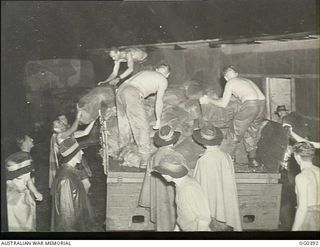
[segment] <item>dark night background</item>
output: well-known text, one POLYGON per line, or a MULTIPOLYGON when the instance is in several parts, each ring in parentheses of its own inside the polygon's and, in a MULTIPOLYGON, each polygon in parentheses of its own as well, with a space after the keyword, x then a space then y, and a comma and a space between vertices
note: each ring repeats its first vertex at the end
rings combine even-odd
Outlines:
MULTIPOLYGON (((1 139, 1 155, 4 159, 10 150, 5 144, 14 141, 13 136, 30 128, 31 124, 28 111, 23 80, 25 79, 25 65, 29 60, 64 58, 90 59, 86 49, 103 48, 108 48, 112 46, 118 46, 212 39, 230 40, 240 38, 249 38, 266 35, 274 36, 304 32, 311 34, 319 34, 319 0, 214 0, 210 1, 74 1, 1 1, 1 139)), ((44 180, 42 161, 37 176, 44 180)), ((1 200, 2 218, 5 213, 6 204, 5 200, 1 200)), ((2 165, 1 176, 3 194, 5 181, 2 165)), ((1 228, 6 227, 3 218, 1 228)), ((98 191, 103 192, 99 186, 98 191)))
POLYGON ((280 1, 268 0, 255 1, 243 0, 227 0, 225 1, 178 1, 174 2, 164 1, 151 2, 127 1, 122 2, 94 1, 1 1, 1 47, 2 53, 1 60, 2 64, 1 89, 1 114, 2 136, 10 136, 20 130, 24 130, 28 125, 28 112, 23 84, 25 63, 30 60, 60 58, 86 58, 86 49, 95 48, 105 48, 113 46, 129 45, 193 40, 237 37, 253 37, 259 35, 275 35, 287 33, 305 32, 318 33, 318 16, 319 2, 314 0, 284 0, 280 1))

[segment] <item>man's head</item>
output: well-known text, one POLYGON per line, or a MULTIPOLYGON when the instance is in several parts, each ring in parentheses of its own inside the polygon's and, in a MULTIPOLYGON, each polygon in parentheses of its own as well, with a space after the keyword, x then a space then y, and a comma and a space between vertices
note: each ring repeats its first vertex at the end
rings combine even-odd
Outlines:
POLYGON ((232 66, 229 66, 225 68, 223 72, 223 75, 226 81, 228 81, 238 76, 238 73, 236 69, 232 66))
POLYGON ((169 77, 170 73, 170 66, 165 64, 160 64, 162 65, 157 66, 155 70, 160 73, 167 78, 169 77))
POLYGON ((159 147, 166 146, 173 144, 173 145, 177 143, 181 134, 180 132, 176 131, 174 131, 172 127, 169 125, 164 125, 156 132, 153 138, 154 142, 155 145, 159 147))
POLYGON ((19 148, 24 151, 29 152, 30 152, 30 151, 34 146, 33 140, 30 136, 26 135, 21 135, 16 138, 16 142, 19 148))
POLYGON ((67 126, 69 125, 67 117, 63 114, 59 114, 61 115, 58 115, 58 120, 62 123, 67 126))
POLYGON ((300 143, 296 143, 293 147, 293 150, 294 156, 298 164, 301 165, 301 163, 306 162, 312 162, 315 152, 315 148, 314 147, 311 143, 307 142, 298 142, 300 143))
POLYGON ((218 128, 211 124, 209 125, 202 127, 204 128, 194 130, 192 136, 196 142, 204 146, 219 146, 221 143, 223 139, 223 135, 222 131, 218 128))
POLYGON ((53 122, 53 131, 57 133, 60 133, 66 130, 67 126, 61 121, 60 120, 56 120, 54 121, 53 122))
POLYGON ((277 105, 276 111, 273 113, 276 114, 281 120, 285 115, 286 117, 289 113, 289 111, 287 110, 285 105, 279 105, 278 107, 277 105))
POLYGON ((120 50, 116 47, 112 47, 109 52, 109 56, 115 61, 119 60, 120 56, 120 50))

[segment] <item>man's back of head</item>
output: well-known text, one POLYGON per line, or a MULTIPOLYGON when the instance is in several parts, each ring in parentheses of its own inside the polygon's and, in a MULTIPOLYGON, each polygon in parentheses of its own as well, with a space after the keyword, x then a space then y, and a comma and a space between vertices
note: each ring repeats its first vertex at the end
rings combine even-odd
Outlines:
POLYGON ((170 74, 170 66, 166 64, 159 64, 161 65, 157 66, 155 70, 160 73, 162 74, 167 78, 170 74))

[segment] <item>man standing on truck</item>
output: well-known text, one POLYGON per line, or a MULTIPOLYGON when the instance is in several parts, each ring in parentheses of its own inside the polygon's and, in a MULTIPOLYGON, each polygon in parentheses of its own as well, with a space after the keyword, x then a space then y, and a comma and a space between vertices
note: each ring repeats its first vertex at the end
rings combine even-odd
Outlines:
POLYGON ((114 65, 113 70, 109 77, 104 81, 98 83, 98 85, 100 85, 106 83, 110 83, 111 85, 115 85, 119 83, 120 81, 121 80, 129 76, 134 70, 134 64, 135 62, 139 63, 143 63, 146 59, 148 55, 146 52, 138 48, 129 48, 122 50, 117 49, 119 48, 113 47, 112 47, 109 53, 110 57, 114 60, 114 65), (123 63, 121 62, 126 62, 127 64, 127 68, 122 74, 118 76, 118 74, 120 67, 120 63, 123 63))
POLYGON ((240 101, 240 106, 233 119, 232 123, 227 132, 226 138, 231 140, 232 144, 226 151, 229 152, 232 157, 234 157, 235 148, 235 144, 243 139, 249 159, 249 165, 253 167, 257 167, 260 165, 256 160, 256 153, 258 138, 258 133, 264 118, 265 110, 265 96, 257 86, 257 85, 250 80, 239 77, 237 71, 233 66, 229 66, 224 70, 223 75, 227 82, 224 90, 223 97, 218 99, 211 99, 206 95, 200 98, 200 104, 206 104, 210 103, 220 107, 225 108, 228 104, 232 95, 240 101))
POLYGON ((156 94, 155 112, 156 116, 156 123, 153 129, 160 129, 160 123, 163 107, 163 97, 168 85, 167 79, 170 73, 170 69, 168 65, 162 64, 156 68, 156 71, 141 71, 124 82, 119 88, 116 95, 117 114, 119 131, 119 147, 121 148, 129 144, 133 133, 134 140, 138 147, 142 159, 140 167, 146 167, 146 161, 150 154, 150 138, 149 123, 146 112, 144 108, 144 98, 145 98, 152 94, 156 94))

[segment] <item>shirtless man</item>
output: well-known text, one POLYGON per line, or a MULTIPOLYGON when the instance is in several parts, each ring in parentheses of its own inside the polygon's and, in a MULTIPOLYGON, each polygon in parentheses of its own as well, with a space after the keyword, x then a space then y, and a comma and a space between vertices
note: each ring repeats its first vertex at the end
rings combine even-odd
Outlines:
POLYGON ((128 76, 133 72, 134 68, 134 62, 143 63, 146 59, 148 55, 146 52, 138 48, 130 48, 123 50, 119 50, 118 48, 114 47, 110 50, 109 54, 110 56, 114 61, 114 67, 112 72, 108 78, 104 81, 98 83, 98 85, 100 85, 106 83, 110 83, 111 85, 115 85, 128 76), (118 76, 119 69, 122 62, 126 62, 128 67, 122 74, 118 76))
POLYGON ((294 222, 292 228, 293 231, 320 231, 320 198, 319 194, 320 178, 320 169, 312 163, 313 158, 315 153, 315 149, 312 144, 305 142, 299 142, 294 145, 293 150, 294 155, 295 159, 300 167, 301 171, 295 178, 295 185, 297 197, 297 208, 295 217, 294 222))
POLYGON ((163 97, 168 85, 167 79, 170 73, 170 70, 168 65, 163 64, 156 68, 156 71, 141 71, 124 82, 119 88, 117 92, 116 99, 119 134, 119 144, 120 148, 127 146, 131 139, 131 131, 133 134, 134 140, 138 146, 142 159, 141 167, 145 167, 145 162, 150 154, 150 139, 149 122, 144 107, 143 99, 156 92, 155 114, 156 112, 156 123, 153 129, 159 129, 163 105, 163 97))
POLYGON ((253 82, 247 79, 239 77, 237 71, 230 65, 223 73, 224 77, 227 82, 224 90, 223 97, 218 99, 211 99, 206 95, 200 98, 200 104, 206 104, 211 103, 220 107, 227 107, 232 95, 238 99, 241 103, 240 109, 238 111, 235 115, 232 124, 228 130, 226 137, 232 140, 233 144, 230 150, 226 150, 234 157, 235 144, 244 138, 244 142, 249 160, 249 165, 255 167, 260 166, 256 160, 256 153, 258 138, 258 132, 263 120, 265 112, 265 96, 253 82))

